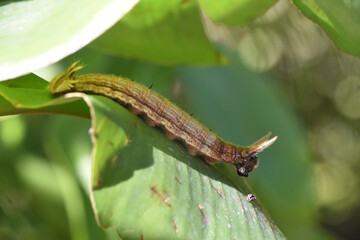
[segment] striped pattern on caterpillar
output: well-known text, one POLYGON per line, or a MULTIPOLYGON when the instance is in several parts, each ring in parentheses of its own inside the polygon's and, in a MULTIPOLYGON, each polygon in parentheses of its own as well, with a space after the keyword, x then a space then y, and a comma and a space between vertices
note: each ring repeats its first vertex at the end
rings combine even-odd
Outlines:
POLYGON ((151 126, 160 126, 164 131, 168 138, 181 140, 185 145, 191 155, 197 155, 201 157, 208 163, 216 163, 223 162, 234 165, 236 167, 238 175, 247 177, 249 173, 258 166, 258 162, 256 154, 260 152, 271 145, 277 138, 276 136, 269 140, 271 133, 269 133, 258 141, 247 147, 236 146, 223 140, 200 123, 194 118, 170 101, 149 88, 145 86, 125 78, 112 75, 92 74, 88 74, 74 77, 74 73, 83 67, 74 62, 67 71, 56 76, 50 84, 48 88, 51 94, 56 96, 71 92, 82 92, 92 94, 105 96, 128 108, 132 113, 144 115, 147 123, 151 126))

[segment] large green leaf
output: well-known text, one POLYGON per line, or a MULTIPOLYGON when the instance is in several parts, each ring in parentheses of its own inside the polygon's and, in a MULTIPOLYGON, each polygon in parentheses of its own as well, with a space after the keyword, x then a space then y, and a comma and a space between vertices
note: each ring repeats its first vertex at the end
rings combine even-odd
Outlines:
POLYGON ((115 0, 92 1, 80 0, 75 1, 67 0, 60 1, 48 0, 35 0, 33 1, 3 1, 0 5, 0 47, 1 51, 0 58, 0 80, 16 77, 45 66, 57 61, 84 46, 97 37, 107 29, 114 24, 138 2, 138 0, 127 0, 129 1, 115 0))
POLYGON ((150 128, 140 119, 122 107, 108 99, 97 96, 88 96, 94 109, 93 124, 93 141, 95 142, 92 185, 93 189, 92 196, 97 219, 100 225, 106 228, 115 228, 124 239, 142 238, 147 239, 237 239, 274 239, 283 238, 282 234, 262 212, 259 207, 246 201, 246 194, 251 192, 237 175, 226 176, 217 168, 206 164, 200 159, 189 155, 179 143, 169 141, 162 132, 154 128, 150 128))
POLYGON ((220 67, 201 69, 197 68, 187 69, 177 78, 183 79, 183 92, 182 99, 187 100, 181 104, 188 109, 203 123, 225 139, 235 144, 244 145, 251 143, 268 131, 279 137, 269 149, 259 154, 259 167, 247 178, 259 198, 263 201, 267 210, 285 235, 293 239, 302 239, 303 235, 297 233, 304 232, 316 239, 321 239, 313 236, 317 234, 313 223, 316 210, 314 202, 315 193, 314 188, 314 174, 311 170, 311 158, 303 130, 295 117, 286 106, 286 102, 280 95, 280 89, 274 88, 272 80, 241 68, 241 65, 235 64, 228 67, 220 67))
POLYGON ((220 1, 214 0, 200 0, 199 2, 205 11, 214 22, 220 22, 231 25, 244 25, 254 20, 254 19, 262 14, 278 0, 259 0, 255 1, 251 0, 224 0, 220 1))
POLYGON ((355 56, 360 57, 360 2, 357 0, 342 1, 336 0, 292 0, 296 7, 312 20, 321 26, 334 41, 341 50, 355 56))
POLYGON ((78 108, 81 114, 83 105, 73 106, 77 102, 68 101, 74 98, 84 98, 90 108, 92 119, 92 138, 94 146, 93 155, 92 184, 91 196, 96 217, 100 226, 115 228, 120 235, 126 239, 140 238, 151 239, 186 239, 190 238, 203 239, 229 239, 233 238, 250 239, 284 239, 282 233, 263 212, 262 208, 257 203, 246 201, 246 195, 251 192, 242 178, 238 177, 233 168, 225 167, 226 175, 216 166, 208 165, 199 158, 190 156, 182 145, 176 142, 168 140, 162 132, 157 129, 147 126, 144 121, 113 101, 101 96, 87 96, 83 94, 69 94, 65 97, 53 99, 46 91, 45 84, 32 75, 25 81, 20 79, 0 83, 0 94, 7 103, 9 108, 21 108, 10 112, 45 112, 44 107, 56 113, 58 104, 72 104, 69 113, 73 112, 72 108, 78 108), (28 98, 24 100, 22 94, 15 94, 13 90, 17 90, 22 93, 27 92, 28 98), (30 88, 31 83, 36 87, 30 88), (32 92, 33 99, 29 98, 32 92))
POLYGON ((92 43, 92 46, 110 53, 133 58, 153 61, 170 64, 193 64, 218 63, 224 60, 220 55, 213 47, 207 37, 201 20, 198 3, 194 0, 185 1, 179 0, 171 0, 167 1, 157 0, 142 0, 137 6, 112 28, 92 43))

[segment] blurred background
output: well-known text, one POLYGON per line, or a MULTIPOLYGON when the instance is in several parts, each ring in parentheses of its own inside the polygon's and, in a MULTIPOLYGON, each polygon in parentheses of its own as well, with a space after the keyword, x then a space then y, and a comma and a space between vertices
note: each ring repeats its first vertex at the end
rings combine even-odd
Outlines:
MULTIPOLYGON (((246 27, 229 27, 211 22, 203 15, 206 32, 216 48, 229 59, 229 66, 167 66, 113 56, 105 51, 95 42, 63 60, 36 73, 48 80, 68 67, 73 61, 80 60, 87 66, 83 72, 108 73, 125 76, 148 85, 165 96, 173 100, 226 140, 243 145, 248 144, 270 131, 279 136, 277 143, 261 155, 260 166, 249 179, 250 185, 275 222, 290 239, 357 239, 360 234, 359 178, 360 152, 359 144, 360 132, 360 60, 341 52, 323 30, 301 14, 288 1, 280 0, 262 16, 246 27)), ((67 116, 45 116, 30 115, 0 117, 0 190, 0 229, 13 239, 56 239, 118 239, 116 231, 99 229, 95 222, 87 192, 91 154, 91 144, 88 132, 91 121, 67 116)))

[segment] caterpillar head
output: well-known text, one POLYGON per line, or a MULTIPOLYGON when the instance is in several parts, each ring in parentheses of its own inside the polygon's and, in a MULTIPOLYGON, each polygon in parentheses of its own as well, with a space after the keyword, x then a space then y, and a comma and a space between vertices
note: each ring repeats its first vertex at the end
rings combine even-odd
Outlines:
POLYGON ((258 157, 255 155, 271 145, 277 138, 277 136, 273 137, 272 139, 268 140, 271 134, 271 132, 268 133, 268 134, 256 142, 249 146, 245 148, 239 148, 236 159, 234 163, 235 168, 236 167, 238 175, 241 176, 247 177, 249 173, 258 167, 258 157))
POLYGON ((257 168, 258 164, 258 160, 257 156, 253 155, 255 156, 250 156, 246 158, 244 158, 241 162, 235 163, 234 164, 237 170, 237 174, 240 176, 248 177, 248 174, 253 170, 257 168))

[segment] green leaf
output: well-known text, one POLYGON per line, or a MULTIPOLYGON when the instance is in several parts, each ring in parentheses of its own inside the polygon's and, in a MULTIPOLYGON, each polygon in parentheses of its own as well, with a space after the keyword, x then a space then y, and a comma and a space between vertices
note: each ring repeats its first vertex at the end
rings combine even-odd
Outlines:
MULTIPOLYGON (((292 113, 280 91, 272 80, 260 75, 252 73, 242 68, 234 59, 231 65, 225 67, 205 68, 187 68, 177 78, 182 79, 183 94, 181 95, 182 105, 205 125, 215 132, 225 140, 238 145, 248 145, 270 131, 279 137, 270 148, 259 154, 259 166, 247 179, 257 196, 264 204, 267 211, 288 238, 295 239, 302 239, 298 236, 298 232, 307 232, 310 236, 315 234, 309 228, 314 228, 313 219, 315 218, 316 208, 313 201, 315 197, 314 184, 314 174, 311 170, 312 160, 303 130, 297 119, 292 113)), ((227 170, 226 175, 230 174, 227 170)))
POLYGON ((203 64, 220 63, 225 61, 213 47, 207 37, 203 27, 197 1, 193 0, 186 1, 180 0, 171 0, 167 1, 157 0, 142 0, 137 6, 112 28, 92 43, 92 46, 110 53, 128 57, 170 64, 203 64))
POLYGON ((93 154, 92 185, 91 197, 96 217, 100 226, 116 229, 120 236, 125 238, 166 239, 187 239, 191 238, 202 239, 230 239, 234 238, 249 239, 286 239, 280 231, 264 213, 261 207, 255 202, 246 201, 246 195, 252 192, 248 188, 244 179, 237 176, 233 167, 208 165, 200 158, 190 156, 184 147, 180 143, 167 139, 159 129, 149 127, 143 120, 136 116, 120 105, 105 97, 71 93, 63 97, 54 99, 46 91, 45 84, 33 75, 29 75, 27 80, 21 79, 0 83, 0 94, 8 105, 20 112, 44 112, 44 107, 56 113, 58 104, 68 104, 70 114, 77 108, 82 113, 82 105, 75 106, 71 99, 82 97, 90 107, 92 119, 92 138, 94 146, 93 154), (26 98, 21 94, 14 94, 16 90, 27 94, 26 98), (28 81, 33 81, 36 87, 30 88, 28 81))
POLYGON ((131 0, 127 1, 117 0, 91 1, 82 0, 74 1, 69 0, 63 1, 36 0, 34 1, 21 1, 1 3, 0 10, 0 47, 1 51, 0 58, 0 80, 13 78, 48 65, 53 62, 55 62, 84 46, 104 32, 108 28, 114 24, 136 4, 139 0, 131 0))
POLYGON ((359 42, 360 38, 360 2, 357 0, 342 1, 334 0, 291 0, 301 12, 323 28, 341 50, 357 57, 360 57, 360 46, 359 42))
POLYGON ((143 239, 210 239, 278 239, 284 238, 282 234, 264 214, 258 206, 246 201, 246 194, 250 192, 243 180, 236 175, 226 176, 216 167, 208 165, 199 158, 190 156, 182 145, 176 142, 169 141, 162 132, 157 129, 148 127, 145 122, 116 103, 104 97, 98 96, 87 96, 91 102, 90 108, 93 108, 93 142, 95 143, 93 169, 92 189, 92 198, 96 216, 100 225, 105 228, 115 228, 123 239, 145 238, 143 239))
POLYGON ((71 115, 89 118, 89 111, 84 101, 77 99, 54 98, 54 97, 50 95, 47 89, 48 82, 33 74, 31 74, 12 80, 0 82, 0 116, 16 114, 32 113, 61 114, 71 115))
POLYGON ((247 24, 264 13, 267 9, 273 5, 278 0, 234 0, 224 0, 220 1, 214 0, 199 0, 200 4, 212 21, 224 23, 230 25, 243 25, 247 24))

